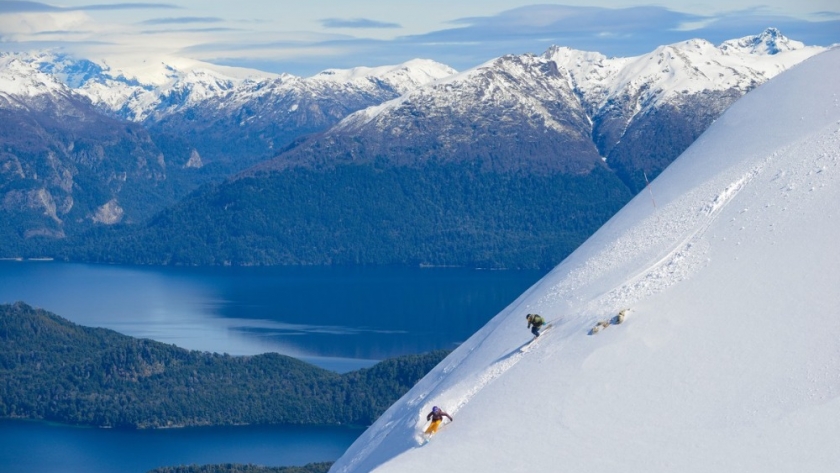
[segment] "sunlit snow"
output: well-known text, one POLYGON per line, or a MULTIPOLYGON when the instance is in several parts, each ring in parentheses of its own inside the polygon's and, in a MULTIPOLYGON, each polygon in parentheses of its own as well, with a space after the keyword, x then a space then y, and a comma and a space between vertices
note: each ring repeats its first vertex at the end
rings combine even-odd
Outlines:
POLYGON ((830 472, 840 466, 840 325, 840 147, 840 48, 810 58, 739 100, 669 168, 574 253, 449 356, 369 428, 334 465, 330 472, 623 472, 830 472), (418 440, 431 406, 438 405, 455 417, 429 443, 420 447, 418 440), (531 338, 524 317, 537 311, 556 325, 526 353, 518 349, 531 338), (613 318, 623 308, 630 308, 626 321, 591 335, 595 323, 613 318))

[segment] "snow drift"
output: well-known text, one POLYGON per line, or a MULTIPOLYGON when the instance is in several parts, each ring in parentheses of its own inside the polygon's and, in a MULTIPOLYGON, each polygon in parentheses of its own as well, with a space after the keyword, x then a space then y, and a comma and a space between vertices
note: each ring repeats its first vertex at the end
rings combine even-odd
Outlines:
POLYGON ((363 434, 334 465, 331 472, 586 472, 835 471, 840 462, 840 333, 840 244, 840 48, 811 58, 760 87, 736 103, 669 168, 574 253, 451 354, 363 434), (439 405, 455 417, 429 444, 420 447, 417 440, 431 406, 439 405), (524 315, 539 312, 556 325, 525 353, 518 349, 530 339, 524 315), (593 335, 589 331, 599 321, 613 318, 623 307, 630 310, 625 321, 593 335))

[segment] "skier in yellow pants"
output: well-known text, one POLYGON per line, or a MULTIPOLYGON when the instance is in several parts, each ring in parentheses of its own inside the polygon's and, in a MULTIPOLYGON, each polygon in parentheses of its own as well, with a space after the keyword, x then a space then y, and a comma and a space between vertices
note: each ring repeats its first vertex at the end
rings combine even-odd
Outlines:
POLYGON ((450 422, 454 419, 447 413, 443 411, 438 407, 434 406, 431 411, 427 416, 427 421, 431 420, 431 423, 425 432, 427 439, 437 432, 438 429, 442 422, 443 417, 447 417, 450 422))

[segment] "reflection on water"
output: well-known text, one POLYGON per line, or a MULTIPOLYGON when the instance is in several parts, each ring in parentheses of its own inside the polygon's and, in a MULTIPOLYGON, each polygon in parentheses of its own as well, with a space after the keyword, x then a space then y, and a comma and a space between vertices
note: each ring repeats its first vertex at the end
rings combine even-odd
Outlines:
POLYGON ((82 325, 104 327, 132 336, 152 339, 190 349, 239 355, 277 352, 341 372, 372 364, 377 360, 399 355, 456 347, 539 279, 541 271, 485 271, 455 268, 360 267, 356 268, 305 267, 243 268, 178 268, 72 264, 53 262, 20 262, 0 261, 0 303, 20 301, 43 308, 82 325))

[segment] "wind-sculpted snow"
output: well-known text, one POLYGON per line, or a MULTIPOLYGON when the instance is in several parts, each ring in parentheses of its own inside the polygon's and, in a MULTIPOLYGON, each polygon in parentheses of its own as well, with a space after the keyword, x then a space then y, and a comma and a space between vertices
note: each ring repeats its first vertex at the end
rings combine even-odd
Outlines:
POLYGON ((602 472, 833 471, 840 462, 835 444, 840 435, 840 318, 833 316, 840 304, 840 246, 840 67, 840 48, 818 55, 751 92, 726 112, 699 140, 573 254, 465 342, 378 420, 334 465, 331 472, 401 472, 572 471, 602 472), (432 404, 449 411, 456 420, 421 448, 416 440, 432 404), (523 315, 536 311, 555 324, 526 354, 518 350, 530 337, 523 315), (630 308, 624 322, 591 335, 592 325, 630 308))

